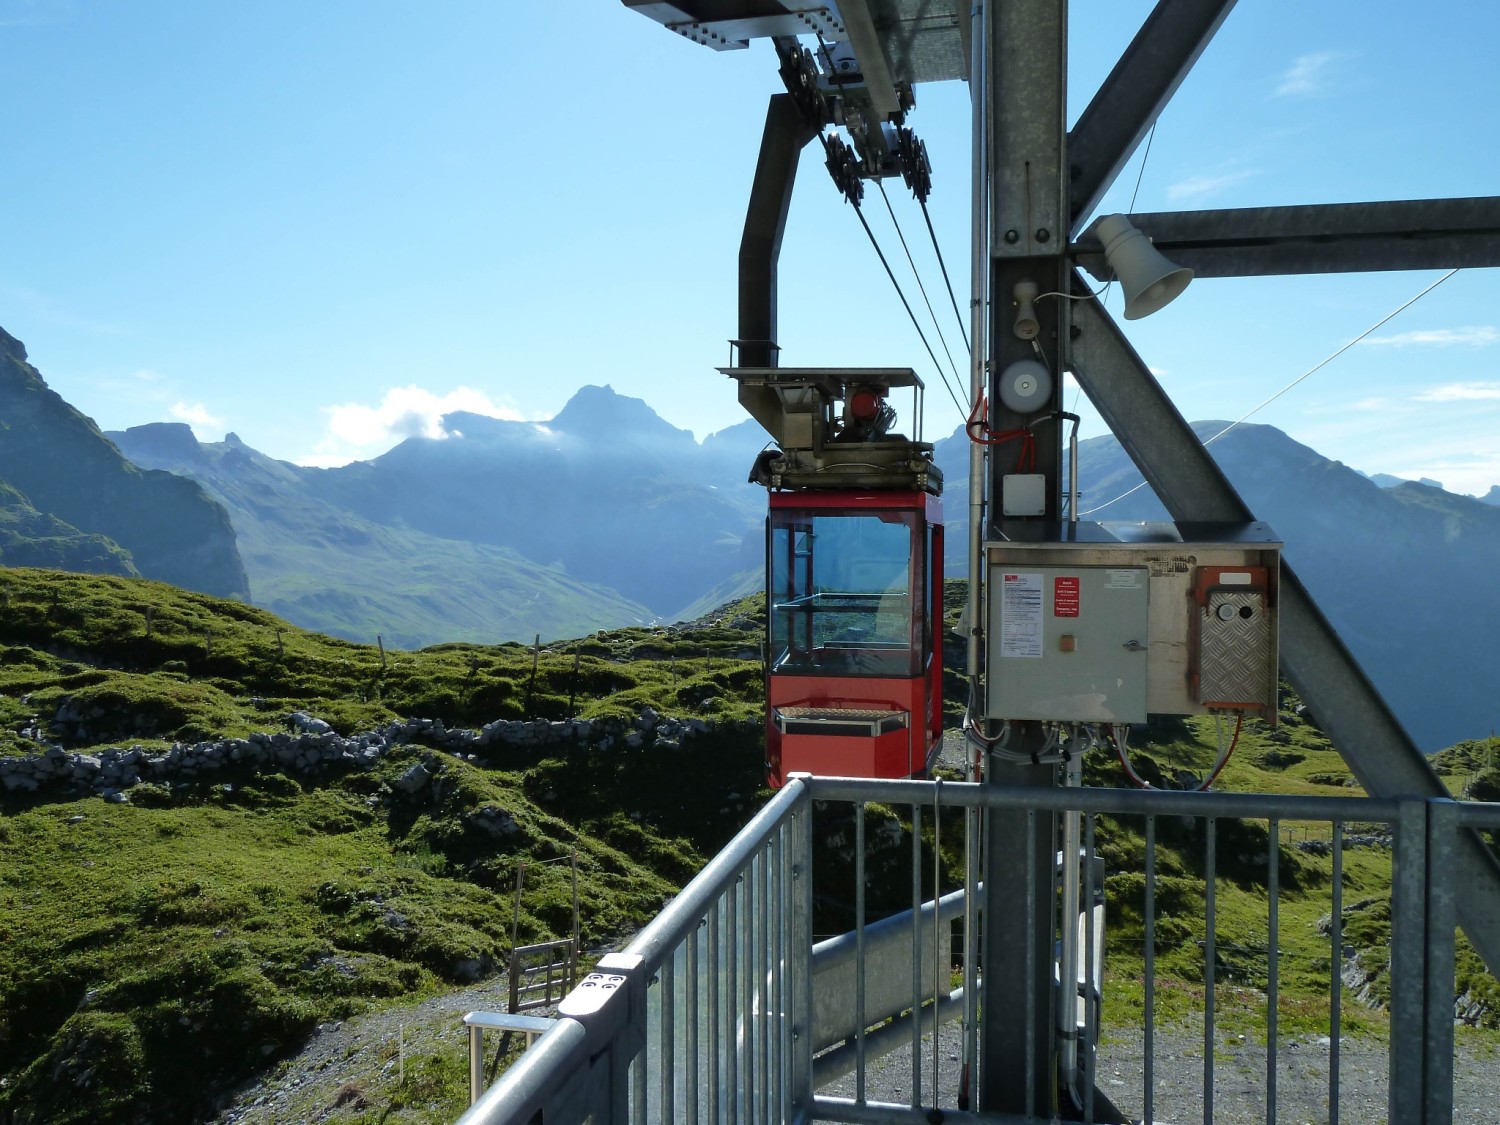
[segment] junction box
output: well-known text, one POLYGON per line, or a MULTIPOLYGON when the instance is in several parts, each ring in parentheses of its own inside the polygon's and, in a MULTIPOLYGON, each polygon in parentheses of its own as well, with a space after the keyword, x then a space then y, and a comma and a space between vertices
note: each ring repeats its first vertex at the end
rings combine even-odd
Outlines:
POLYGON ((1079 523, 1062 525, 1003 520, 984 546, 987 571, 987 719, 1139 724, 1151 716, 1233 711, 1261 717, 1274 725, 1277 713, 1277 584, 1281 544, 1264 524, 1079 523))

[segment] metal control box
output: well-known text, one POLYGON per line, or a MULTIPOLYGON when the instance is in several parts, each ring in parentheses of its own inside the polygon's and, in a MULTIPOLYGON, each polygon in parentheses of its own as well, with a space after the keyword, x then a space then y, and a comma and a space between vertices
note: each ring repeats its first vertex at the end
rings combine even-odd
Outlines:
POLYGON ((1223 710, 1258 715, 1274 725, 1277 711, 1277 584, 1281 545, 1264 524, 1081 523, 1068 525, 1003 520, 986 543, 986 717, 990 719, 1136 723, 1152 714, 1177 715, 1223 710))
POLYGON ((1026 562, 1014 569, 1001 567, 992 574, 989 655, 990 711, 1011 719, 1128 723, 1145 721, 1147 714, 1147 682, 1149 575, 1143 566, 1037 565, 1026 562))

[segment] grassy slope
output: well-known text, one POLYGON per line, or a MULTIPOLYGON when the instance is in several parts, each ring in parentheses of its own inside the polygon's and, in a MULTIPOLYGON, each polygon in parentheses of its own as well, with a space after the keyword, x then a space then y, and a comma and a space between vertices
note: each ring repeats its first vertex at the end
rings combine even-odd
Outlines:
POLYGON ((0 479, 0 562, 7 566, 29 566, 52 567, 90 573, 107 573, 134 576, 139 574, 128 552, 105 536, 84 533, 54 517, 37 511, 25 496, 0 479))
POLYGON ((651 620, 651 611, 611 590, 572 578, 557 568, 540 565, 507 548, 441 538, 413 530, 377 524, 306 496, 295 485, 284 488, 274 509, 248 485, 230 487, 222 478, 208 477, 205 485, 228 507, 257 604, 315 629, 371 644, 378 634, 392 647, 414 647, 437 640, 489 642, 526 637, 538 632, 547 639, 580 635, 601 623, 620 624, 651 620))
MULTIPOLYGON (((263 611, 147 582, 40 571, 0 570, 0 754, 36 751, 23 729, 45 727, 63 701, 90 716, 71 746, 146 745, 278 729, 287 710, 305 707, 348 734, 411 713, 457 726, 529 714, 633 717, 640 702, 726 722, 716 746, 593 754, 508 752, 483 765, 431 754, 440 781, 412 798, 391 783, 427 751, 411 746, 369 770, 306 780, 228 771, 193 783, 136 786, 127 805, 52 796, 4 798, 0 850, 0 1120, 35 1121, 202 1121, 224 1091, 296 1049, 316 1023, 452 987, 491 967, 510 947, 515 869, 579 851, 584 942, 596 946, 645 921, 744 817, 761 769, 750 690, 759 666, 738 659, 755 619, 673 635, 641 629, 598 635, 565 651, 447 645, 416 653, 387 653, 293 629, 263 611), (489 806, 507 811, 520 831, 497 839, 472 814, 489 806), (674 783, 691 772, 698 800, 684 804, 674 783), (144 606, 154 606, 151 637, 145 636, 144 606)), ((519 929, 522 942, 567 934, 569 890, 558 866, 531 866, 519 929)), ((444 1095, 460 1104, 459 1067, 444 1095)))
MULTIPOLYGON (((43 727, 64 701, 90 717, 71 737, 78 747, 218 737, 276 728, 286 711, 304 707, 349 734, 407 714, 463 725, 528 715, 633 718, 641 705, 723 720, 721 738, 672 751, 506 753, 481 764, 440 756, 442 783, 412 799, 391 783, 425 752, 414 746, 368 772, 306 780, 229 773, 191 784, 133 789, 131 803, 6 797, 0 824, 0 1109, 18 1121, 198 1121, 232 1083, 273 1066, 319 1022, 449 989, 507 950, 515 868, 581 850, 585 940, 601 943, 639 923, 742 823, 759 797, 759 607, 749 601, 679 630, 626 629, 551 647, 447 645, 390 654, 294 629, 263 611, 147 582, 39 571, 0 570, 0 754, 35 751, 23 729, 43 727), (487 805, 507 810, 522 830, 511 839, 486 836, 471 814, 487 805), (149 638, 143 607, 154 606, 149 638)), ((1226 1031, 1263 1026, 1266 827, 1224 826, 1219 845, 1220 1009, 1226 1031)), ((1163 1014, 1202 1003, 1202 841, 1161 825, 1158 957, 1163 1014)), ((1328 858, 1285 849, 1282 858, 1283 1029, 1316 1028, 1330 965, 1320 924, 1331 876, 1328 858)), ((1289 702, 1278 731, 1250 722, 1220 789, 1358 794, 1339 756, 1289 702)), ((1137 824, 1099 822, 1099 842, 1110 872, 1110 1022, 1139 1013, 1141 842, 1137 824)), ((1350 848, 1345 857, 1345 903, 1375 900, 1347 916, 1348 933, 1378 970, 1391 865, 1388 851, 1350 848)), ((1137 733, 1136 768, 1206 772, 1216 754, 1211 720, 1191 719, 1137 733)), ((532 867, 520 927, 523 942, 567 932, 567 887, 558 867, 532 867)), ((431 1078, 445 1116, 455 1116, 463 1097, 461 1060, 432 1057, 411 1066, 431 1078)), ((1488 747, 1464 743, 1437 763, 1466 784, 1487 780, 1488 747)), ((1088 762, 1088 784, 1123 784, 1118 764, 1097 754, 1088 762)), ((1495 986, 1465 951, 1464 982, 1494 999, 1495 986)), ((341 1121, 381 1120, 379 1106, 342 1115, 341 1121)), ((1380 1024, 1350 1001, 1351 1027, 1380 1024)), ((391 1089, 386 1110, 415 1094, 391 1089)))

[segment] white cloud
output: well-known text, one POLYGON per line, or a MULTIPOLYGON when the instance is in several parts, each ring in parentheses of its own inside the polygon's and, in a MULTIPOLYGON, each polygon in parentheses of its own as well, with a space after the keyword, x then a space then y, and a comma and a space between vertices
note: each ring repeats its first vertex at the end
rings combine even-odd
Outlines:
POLYGON ((1414 396, 1414 401, 1442 403, 1490 401, 1500 401, 1500 382, 1492 381, 1472 381, 1468 382, 1446 384, 1414 396))
POLYGON ((1288 70, 1284 72, 1272 96, 1277 97, 1311 97, 1323 93, 1328 86, 1330 66, 1340 57, 1336 52, 1323 51, 1305 54, 1297 58, 1288 70))
POLYGON ((210 413, 202 403, 190 403, 179 401, 170 405, 169 412, 173 419, 187 423, 194 429, 195 435, 200 440, 205 440, 212 431, 223 431, 225 423, 223 419, 210 413))
POLYGON ((1459 328, 1418 330, 1389 335, 1368 337, 1361 341, 1361 345, 1372 346, 1404 347, 1411 346, 1434 346, 1443 347, 1457 345, 1473 347, 1480 347, 1500 343, 1500 330, 1493 326, 1467 326, 1459 328))
POLYGON ((512 421, 524 420, 514 409, 496 404, 482 391, 462 386, 441 394, 414 385, 387 389, 379 404, 345 403, 323 408, 328 417, 328 434, 311 454, 296 459, 299 464, 318 467, 339 465, 362 457, 375 456, 410 436, 443 439, 459 435, 444 428, 442 420, 445 414, 462 411, 512 421))
POLYGON ((1217 194, 1258 174, 1254 169, 1192 176, 1170 185, 1167 190, 1168 199, 1175 202, 1217 194))
POLYGON ((1481 497, 1487 494, 1492 487, 1500 483, 1500 449, 1488 448, 1457 455, 1435 451, 1429 456, 1423 457, 1420 451, 1416 456, 1406 455, 1404 460, 1397 461, 1389 470, 1393 475, 1412 480, 1424 478, 1441 481, 1446 491, 1457 494, 1481 497))
POLYGON ((130 374, 131 378, 140 382, 153 385, 163 383, 168 378, 160 372, 150 369, 138 369, 130 374))

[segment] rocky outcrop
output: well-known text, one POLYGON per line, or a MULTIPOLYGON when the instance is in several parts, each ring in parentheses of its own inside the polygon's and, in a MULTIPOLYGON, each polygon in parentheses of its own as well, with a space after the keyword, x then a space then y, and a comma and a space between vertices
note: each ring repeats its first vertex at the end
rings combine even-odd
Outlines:
POLYGON ((249 586, 227 513, 195 482, 167 472, 143 470, 128 461, 94 423, 49 389, 19 341, 0 329, 0 479, 22 496, 30 507, 95 540, 101 552, 105 541, 122 548, 141 575, 214 596, 249 598, 249 586))
POLYGON ((0 565, 64 570, 79 573, 141 577, 128 552, 106 536, 84 533, 51 515, 37 511, 21 493, 0 480, 0 565))
MULTIPOLYGON (((349 737, 338 735, 326 722, 299 711, 286 716, 290 731, 258 732, 242 738, 174 745, 164 751, 149 751, 137 745, 71 753, 56 744, 34 754, 0 758, 0 789, 7 793, 52 790, 97 794, 110 801, 128 801, 130 788, 147 782, 187 782, 231 768, 312 775, 338 768, 368 769, 396 749, 418 744, 460 757, 480 758, 494 748, 523 749, 572 744, 604 752, 626 748, 676 749, 686 740, 708 733, 713 726, 703 719, 664 717, 647 705, 629 725, 618 720, 499 720, 477 729, 449 729, 439 720, 417 718, 395 721, 375 731, 349 737)), ((430 760, 414 763, 394 784, 397 790, 413 796, 427 788, 442 770, 430 760)), ((504 833, 504 825, 486 825, 486 831, 504 833)), ((35 727, 22 733, 38 737, 35 727)))

